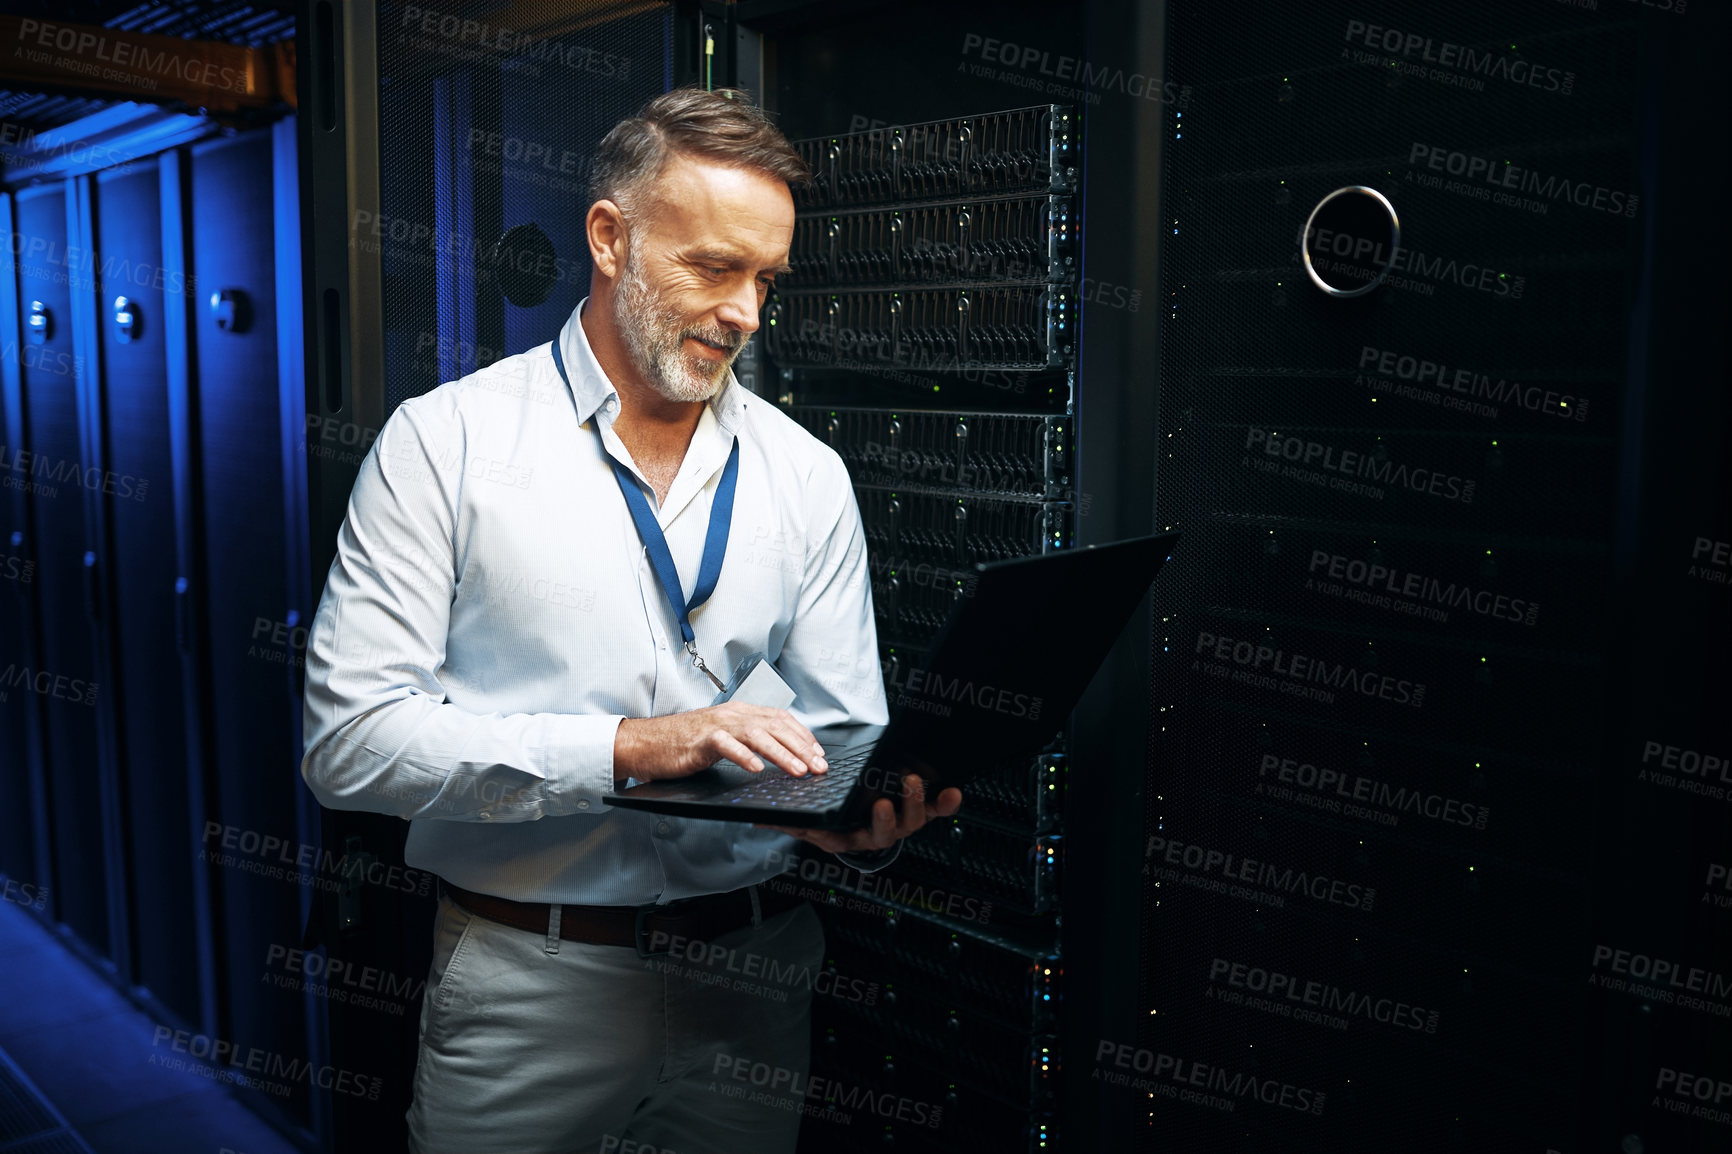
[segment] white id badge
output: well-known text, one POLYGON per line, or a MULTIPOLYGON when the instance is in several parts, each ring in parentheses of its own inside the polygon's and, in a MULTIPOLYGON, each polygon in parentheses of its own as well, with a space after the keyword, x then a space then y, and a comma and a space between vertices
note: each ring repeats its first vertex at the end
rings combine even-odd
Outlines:
POLYGON ((788 708, 796 698, 796 694, 779 675, 761 651, 744 658, 735 669, 725 690, 719 694, 711 704, 719 704, 730 701, 776 708, 788 708))

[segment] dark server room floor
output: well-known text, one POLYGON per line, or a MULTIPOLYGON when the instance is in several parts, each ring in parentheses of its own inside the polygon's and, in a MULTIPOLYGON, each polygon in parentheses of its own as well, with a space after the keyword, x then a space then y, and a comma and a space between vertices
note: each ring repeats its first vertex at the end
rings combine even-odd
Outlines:
POLYGON ((295 1154, 297 1150, 215 1082, 158 1063, 122 1068, 113 1060, 117 1052, 146 1052, 157 1027, 32 917, 10 903, 0 902, 0 989, 6 990, 7 1010, 0 1018, 0 1149, 10 1154, 182 1154, 190 1150, 244 1154, 295 1154))

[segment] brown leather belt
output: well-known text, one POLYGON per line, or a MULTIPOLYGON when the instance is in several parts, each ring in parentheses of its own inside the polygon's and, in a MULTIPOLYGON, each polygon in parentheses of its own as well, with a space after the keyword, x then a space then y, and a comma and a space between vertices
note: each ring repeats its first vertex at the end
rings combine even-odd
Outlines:
MULTIPOLYGON (((668 952, 672 938, 708 942, 752 923, 751 886, 733 891, 681 900, 663 905, 619 906, 561 905, 559 936, 565 940, 635 948, 642 958, 668 952), (659 943, 664 948, 649 948, 659 943)), ((552 907, 550 903, 529 903, 475 893, 444 880, 444 891, 459 905, 473 914, 525 931, 546 936, 552 907)), ((760 885, 758 889, 760 916, 765 920, 806 902, 799 887, 760 885)))

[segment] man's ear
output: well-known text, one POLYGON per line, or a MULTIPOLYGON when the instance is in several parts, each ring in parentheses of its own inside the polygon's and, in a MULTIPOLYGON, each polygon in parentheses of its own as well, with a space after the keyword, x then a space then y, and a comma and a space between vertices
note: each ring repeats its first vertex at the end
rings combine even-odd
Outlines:
POLYGON ((603 199, 592 204, 586 217, 586 237, 592 262, 596 271, 609 279, 617 279, 622 271, 626 258, 628 238, 623 213, 614 201, 603 199))

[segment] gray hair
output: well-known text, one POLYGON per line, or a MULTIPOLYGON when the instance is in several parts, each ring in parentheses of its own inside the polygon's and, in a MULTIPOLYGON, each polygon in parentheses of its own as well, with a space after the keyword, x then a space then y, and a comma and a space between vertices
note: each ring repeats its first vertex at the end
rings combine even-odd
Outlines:
POLYGON ((710 91, 690 86, 671 90, 649 101, 635 116, 621 121, 599 143, 588 177, 590 204, 603 199, 615 201, 628 216, 636 213, 645 190, 659 177, 672 153, 698 157, 735 167, 755 170, 797 186, 811 183, 812 171, 762 110, 751 103, 745 91, 723 88, 710 91))

